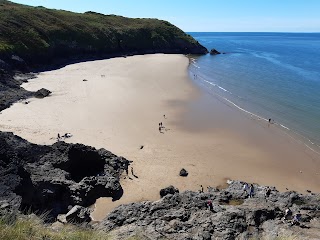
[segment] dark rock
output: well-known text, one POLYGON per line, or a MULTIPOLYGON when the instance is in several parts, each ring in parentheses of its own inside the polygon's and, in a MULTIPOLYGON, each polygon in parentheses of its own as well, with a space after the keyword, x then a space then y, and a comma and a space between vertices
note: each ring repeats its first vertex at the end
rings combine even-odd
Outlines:
POLYGON ((215 55, 222 54, 220 52, 215 49, 211 49, 210 51, 210 55, 215 55))
POLYGON ((179 190, 173 186, 170 186, 166 188, 160 190, 160 196, 163 197, 169 194, 172 194, 179 193, 179 190))
POLYGON ((120 175, 129 165, 129 161, 121 157, 119 157, 104 149, 97 150, 93 148, 80 144, 68 144, 64 142, 58 142, 50 146, 43 146, 32 144, 10 133, 0 133, 0 204, 9 209, 31 210, 40 212, 51 211, 51 216, 55 217, 59 214, 68 212, 68 205, 79 205, 87 207, 93 204, 98 197, 111 197, 118 200, 122 195, 123 191, 119 181, 120 175))
POLYGON ((49 96, 51 93, 52 92, 44 88, 39 89, 41 90, 36 91, 34 95, 35 95, 35 97, 39 98, 43 98, 49 96))
POLYGON ((28 67, 25 61, 21 57, 16 55, 12 55, 10 59, 9 58, 10 65, 14 66, 15 69, 22 71, 27 71, 28 69, 28 67))
POLYGON ((184 177, 188 176, 188 174, 187 170, 186 170, 183 168, 182 168, 179 173, 179 175, 184 177))
POLYGON ((90 210, 87 208, 81 207, 83 206, 76 205, 65 215, 66 221, 70 223, 81 223, 90 222, 91 220, 90 214, 90 210))
MULTIPOLYGON (((273 238, 278 237, 286 231, 292 231, 293 227, 290 226, 290 222, 283 220, 284 212, 288 205, 292 205, 293 212, 296 213, 304 207, 314 210, 303 210, 302 214, 300 227, 319 218, 320 214, 320 208, 318 204, 318 211, 314 211, 319 200, 320 195, 304 195, 291 192, 285 193, 279 193, 274 187, 270 187, 271 192, 269 198, 265 198, 266 187, 254 184, 255 194, 253 198, 247 198, 247 194, 243 194, 243 182, 235 181, 228 181, 229 186, 225 189, 219 191, 199 192, 188 191, 180 193, 174 191, 175 188, 171 186, 169 191, 163 189, 166 194, 160 200, 153 202, 145 202, 122 205, 114 209, 97 227, 101 230, 114 232, 119 239, 125 239, 135 233, 143 232, 146 239, 243 239, 259 239, 271 237, 273 238), (241 199, 244 203, 237 205, 232 205, 232 199, 241 199), (213 212, 209 210, 207 204, 208 199, 212 201, 213 212), (297 205, 293 203, 297 199, 303 200, 304 205, 297 205), (228 200, 221 205, 222 199, 228 200)), ((307 234, 308 228, 295 227, 296 235, 307 234)), ((320 233, 317 228, 313 228, 311 234, 320 233)), ((311 239, 307 237, 303 239, 311 239)))

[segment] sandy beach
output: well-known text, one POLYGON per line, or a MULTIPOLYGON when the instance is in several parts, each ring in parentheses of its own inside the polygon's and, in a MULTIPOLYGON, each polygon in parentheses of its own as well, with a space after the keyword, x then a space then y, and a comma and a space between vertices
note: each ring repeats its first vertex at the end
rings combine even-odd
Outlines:
POLYGON ((0 113, 0 131, 9 131, 34 143, 41 144, 51 144, 55 142, 58 134, 71 133, 72 137, 65 141, 73 143, 81 143, 99 148, 105 148, 132 161, 133 170, 138 179, 129 172, 129 178, 124 175, 121 181, 124 191, 123 197, 114 203, 108 198, 98 199, 93 216, 95 220, 100 220, 111 210, 120 204, 138 201, 159 199, 159 190, 170 185, 177 187, 181 190, 198 190, 203 187, 224 185, 227 179, 241 180, 266 185, 276 186, 281 192, 287 189, 303 192, 309 190, 320 192, 320 156, 289 136, 283 131, 265 121, 254 118, 223 102, 218 99, 203 92, 194 85, 188 76, 189 59, 182 55, 155 54, 112 59, 72 64, 57 70, 40 73, 37 78, 22 85, 25 89, 34 91, 44 87, 52 91, 52 96, 42 99, 29 99, 29 104, 17 103, 0 113), (180 168, 185 168, 189 173, 188 177, 179 177, 180 168), (161 121, 164 127, 160 133, 158 128, 161 121))

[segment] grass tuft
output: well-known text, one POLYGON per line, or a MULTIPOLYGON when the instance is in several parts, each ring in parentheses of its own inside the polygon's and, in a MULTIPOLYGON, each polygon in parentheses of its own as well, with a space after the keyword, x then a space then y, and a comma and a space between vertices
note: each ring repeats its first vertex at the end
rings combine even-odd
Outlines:
POLYGON ((83 226, 77 226, 65 225, 56 229, 49 225, 45 224, 43 219, 36 217, 31 215, 27 217, 20 217, 14 221, 8 217, 4 217, 0 218, 0 240, 110 240, 109 236, 105 233, 95 230, 90 229, 83 226))

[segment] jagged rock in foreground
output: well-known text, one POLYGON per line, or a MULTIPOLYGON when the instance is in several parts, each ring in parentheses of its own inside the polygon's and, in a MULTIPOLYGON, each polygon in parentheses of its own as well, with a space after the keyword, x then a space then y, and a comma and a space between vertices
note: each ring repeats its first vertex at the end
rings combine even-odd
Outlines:
POLYGON ((41 212, 46 211, 50 211, 53 218, 59 214, 68 212, 72 206, 77 205, 87 207, 94 203, 97 198, 102 197, 110 197, 117 199, 121 197, 123 191, 119 181, 120 175, 124 170, 128 168, 129 161, 121 157, 119 157, 104 149, 97 150, 94 148, 80 144, 68 144, 64 142, 58 142, 50 146, 44 146, 32 144, 21 138, 10 133, 0 132, 0 215, 17 210, 28 210, 41 212))
POLYGON ((159 200, 154 202, 149 202, 134 203, 120 206, 115 209, 99 224, 97 228, 111 233, 117 239, 125 239, 131 236, 140 235, 147 239, 260 239, 266 236, 272 239, 283 234, 299 234, 299 239, 319 239, 320 233, 320 207, 319 203, 320 195, 312 194, 304 195, 293 192, 280 193, 275 188, 271 188, 270 196, 266 199, 265 196, 266 188, 261 186, 255 185, 255 194, 253 198, 248 198, 248 194, 244 192, 242 183, 238 181, 231 181, 227 189, 221 190, 212 188, 207 192, 202 193, 198 192, 187 191, 182 193, 168 194, 159 200), (301 219, 300 226, 291 226, 290 222, 284 219, 285 209, 289 207, 295 213, 300 211, 302 215, 301 219), (211 212, 206 205, 208 199, 212 200, 213 205, 211 212), (316 224, 318 228, 314 228, 316 224))

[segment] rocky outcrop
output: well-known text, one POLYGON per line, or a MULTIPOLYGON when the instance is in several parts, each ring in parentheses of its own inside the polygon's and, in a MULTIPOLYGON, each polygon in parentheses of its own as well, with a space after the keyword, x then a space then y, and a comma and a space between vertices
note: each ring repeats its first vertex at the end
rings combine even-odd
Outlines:
POLYGON ((63 213, 67 213, 71 206, 78 205, 86 207, 92 205, 98 197, 111 197, 116 200, 121 197, 123 193, 119 180, 120 175, 124 170, 128 168, 129 161, 121 157, 119 157, 104 149, 97 150, 94 148, 80 144, 68 144, 64 142, 58 142, 50 146, 43 146, 32 144, 23 139, 12 134, 0 132, 0 206, 3 206, 3 213, 18 210, 22 211, 29 210, 40 212, 46 211, 50 211, 51 216, 55 217, 59 214, 63 213))
POLYGON ((163 197, 169 194, 172 194, 179 193, 179 190, 173 186, 170 186, 166 188, 160 190, 160 197, 163 197))
POLYGON ((222 54, 220 52, 215 49, 211 49, 210 51, 210 55, 215 55, 222 54))
MULTIPOLYGON (((144 202, 122 205, 113 210, 97 228, 111 233, 119 239, 125 239, 140 233, 147 239, 260 239, 267 236, 275 237, 279 236, 283 233, 299 233, 299 236, 306 236, 306 239, 310 239, 311 233, 308 228, 312 226, 315 221, 319 220, 320 210, 319 199, 320 195, 312 194, 304 195, 293 192, 280 193, 275 188, 271 188, 270 195, 266 199, 265 194, 268 188, 254 184, 254 194, 253 198, 248 198, 248 193, 243 191, 243 183, 236 181, 231 181, 226 189, 220 190, 213 188, 209 189, 208 192, 196 192, 188 191, 180 193, 176 192, 172 194, 168 194, 159 200, 154 202, 144 202), (302 214, 301 221, 292 226, 290 221, 284 220, 285 211, 289 207, 295 215, 299 210, 302 214), (212 201, 212 207, 208 208, 208 200, 212 201)), ((312 231, 318 231, 314 227, 312 231)))
POLYGON ((1 64, 0 67, 0 112, 8 107, 15 102, 32 96, 34 94, 33 93, 26 90, 21 87, 19 86, 28 79, 33 78, 35 74, 16 74, 16 76, 9 70, 1 69, 1 64))

